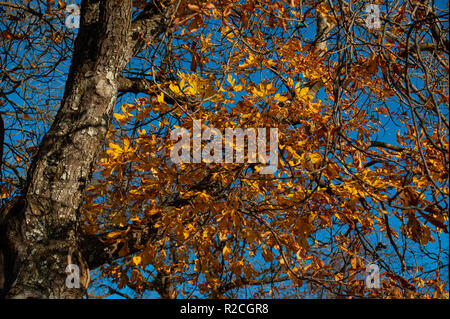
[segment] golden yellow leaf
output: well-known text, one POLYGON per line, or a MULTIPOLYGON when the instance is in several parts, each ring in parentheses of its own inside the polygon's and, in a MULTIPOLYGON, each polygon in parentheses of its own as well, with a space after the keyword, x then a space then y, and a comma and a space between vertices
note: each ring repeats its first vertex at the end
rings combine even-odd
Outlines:
POLYGON ((139 256, 134 256, 133 258, 133 262, 135 265, 139 265, 141 262, 142 258, 139 256))

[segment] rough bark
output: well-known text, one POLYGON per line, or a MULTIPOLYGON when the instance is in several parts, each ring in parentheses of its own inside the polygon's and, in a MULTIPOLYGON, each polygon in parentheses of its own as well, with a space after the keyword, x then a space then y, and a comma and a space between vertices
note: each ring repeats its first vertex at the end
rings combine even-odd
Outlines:
POLYGON ((81 24, 61 106, 50 129, 42 140, 39 150, 28 171, 26 186, 22 196, 4 208, 0 217, 0 297, 13 298, 82 298, 89 283, 89 268, 80 248, 79 227, 79 209, 85 187, 89 181, 93 165, 106 136, 118 92, 118 80, 122 71, 135 53, 143 47, 142 35, 147 40, 160 32, 164 18, 157 9, 150 8, 132 24, 132 0, 83 0, 81 10, 81 24), (68 264, 79 265, 81 289, 67 288, 65 283, 67 276, 65 271, 68 264))

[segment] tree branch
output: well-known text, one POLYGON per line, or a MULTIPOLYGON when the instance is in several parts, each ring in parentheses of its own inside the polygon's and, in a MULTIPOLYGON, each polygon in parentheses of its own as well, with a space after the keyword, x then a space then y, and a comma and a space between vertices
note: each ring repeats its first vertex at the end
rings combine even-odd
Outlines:
POLYGON ((400 146, 398 146, 391 144, 379 141, 373 141, 369 143, 369 147, 380 147, 392 150, 392 151, 401 152, 405 149, 404 148, 400 146))
POLYGON ((88 265, 89 269, 94 269, 102 265, 138 252, 149 242, 150 242, 157 237, 158 233, 157 229, 153 227, 154 222, 150 222, 144 225, 139 225, 135 224, 122 227, 120 229, 106 233, 97 235, 87 235, 82 238, 80 242, 81 251, 88 265), (125 243, 127 243, 127 249, 123 250, 125 243), (118 239, 121 239, 119 243, 118 239))

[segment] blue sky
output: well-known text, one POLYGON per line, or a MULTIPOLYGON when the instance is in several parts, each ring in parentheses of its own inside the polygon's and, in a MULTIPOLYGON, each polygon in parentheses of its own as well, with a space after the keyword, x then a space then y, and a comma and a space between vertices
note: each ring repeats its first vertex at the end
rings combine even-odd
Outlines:
MULTIPOLYGON (((401 134, 406 132, 404 127, 398 126, 387 118, 383 120, 384 124, 382 129, 376 139, 382 141, 392 144, 397 145, 396 135, 399 129, 401 134)), ((70 60, 62 63, 59 69, 59 74, 55 76, 55 80, 61 87, 60 95, 62 91, 70 60)), ((442 233, 442 240, 440 243, 436 242, 432 244, 428 244, 426 248, 431 251, 438 250, 441 244, 448 253, 448 234, 442 233)), ((261 82, 262 79, 274 77, 266 69, 265 71, 252 74, 252 80, 256 83, 261 82)), ((116 107, 118 112, 120 112, 120 106, 122 102, 131 100, 135 95, 124 95, 118 101, 116 107)), ((376 242, 381 242, 387 245, 388 240, 384 234, 376 233, 372 236, 376 238, 376 242)), ((11 100, 20 105, 24 103, 32 103, 32 101, 24 101, 18 96, 11 96, 11 100)), ((305 38, 314 39, 315 33, 313 28, 308 28, 306 33, 304 34, 305 38)), ((392 110, 398 109, 399 105, 394 100, 387 102, 388 108, 392 110)), ((38 134, 30 140, 30 145, 33 144, 37 145, 42 135, 38 134)), ((16 139, 20 139, 20 134, 10 134, 9 139, 10 143, 14 143, 16 139)), ((5 149, 5 159, 11 162, 14 154, 5 149)), ((439 7, 448 9, 448 3, 445 1, 437 1, 436 4, 439 7)), ((390 247, 385 253, 386 258, 395 258, 394 253, 390 247)), ((42 133, 48 128, 50 123, 39 123, 39 127, 42 133)), ((317 98, 324 101, 328 99, 323 90, 319 94, 317 98)), ((400 225, 400 221, 392 217, 391 222, 396 229, 400 225)), ((155 293, 150 293, 145 297, 157 297, 155 293)), ((124 289, 123 292, 130 294, 133 292, 129 289, 124 289)), ((64 29, 65 25, 56 26, 57 29, 64 29)), ((185 57, 188 62, 192 57, 187 54, 185 57)), ((445 271, 441 275, 446 276, 448 285, 448 275, 445 271)), ((372 104, 381 103, 381 101, 372 100, 372 104)), ((108 298, 121 298, 117 295, 113 295, 108 298)), ((381 6, 380 10, 382 13, 386 6, 381 6)), ((74 29, 73 37, 76 37, 76 29, 74 29)), ((187 62, 184 68, 189 69, 187 62)), ((448 108, 445 112, 448 118, 448 108)), ((422 85, 423 83, 417 82, 417 85, 422 85)), ((71 50, 70 46, 65 49, 71 50)), ((425 259, 424 263, 426 266, 427 262, 425 259)), ((235 97, 240 98, 239 94, 235 97)), ((10 130, 15 127, 9 127, 10 130)), ((79 1, 74 2, 79 4, 79 1)), ((209 66, 214 67, 214 65, 209 66)))

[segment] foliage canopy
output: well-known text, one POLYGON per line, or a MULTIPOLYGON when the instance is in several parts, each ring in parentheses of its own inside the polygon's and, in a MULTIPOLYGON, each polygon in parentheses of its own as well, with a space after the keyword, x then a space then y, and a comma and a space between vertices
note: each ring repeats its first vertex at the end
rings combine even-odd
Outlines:
MULTIPOLYGON (((81 207, 82 229, 79 237, 100 236, 116 249, 117 258, 97 268, 91 294, 104 289, 126 296, 150 296, 153 291, 165 298, 210 297, 307 297, 448 298, 449 123, 448 118, 448 6, 434 1, 372 1, 380 6, 380 28, 370 28, 367 22, 366 1, 271 0, 249 1, 226 0, 222 1, 173 0, 157 2, 133 1, 135 18, 153 4, 169 21, 156 41, 146 41, 146 45, 123 70, 114 117, 81 207), (258 163, 172 163, 170 131, 180 127, 192 130, 193 120, 201 120, 203 128, 278 128, 279 166, 273 175, 260 174, 258 163), (381 289, 366 289, 366 265, 373 263, 380 266, 381 289)), ((73 30, 64 28, 65 1, 25 1, 0 5, 3 18, 0 28, 2 81, 0 100, 5 128, 2 198, 5 202, 20 192, 27 168, 39 144, 41 133, 47 130, 62 94, 61 88, 72 48, 73 30)))

